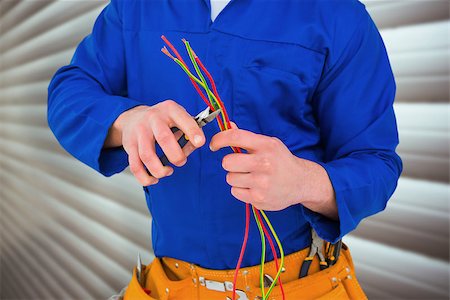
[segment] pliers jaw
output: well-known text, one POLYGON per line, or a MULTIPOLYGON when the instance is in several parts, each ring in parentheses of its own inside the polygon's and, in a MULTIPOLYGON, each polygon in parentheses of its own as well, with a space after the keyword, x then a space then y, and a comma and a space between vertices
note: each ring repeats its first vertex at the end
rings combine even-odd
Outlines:
POLYGON ((213 120, 221 113, 221 109, 216 109, 218 110, 212 111, 208 106, 207 108, 199 113, 195 118, 195 119, 197 123, 200 128, 204 126, 213 120))
POLYGON ((324 240, 320 237, 318 235, 316 231, 315 231, 312 227, 311 232, 312 239, 310 251, 308 255, 304 260, 301 266, 299 277, 300 278, 302 278, 308 275, 308 272, 311 264, 316 254, 319 258, 319 264, 320 270, 325 270, 328 266, 328 264, 325 258, 324 253, 324 240))

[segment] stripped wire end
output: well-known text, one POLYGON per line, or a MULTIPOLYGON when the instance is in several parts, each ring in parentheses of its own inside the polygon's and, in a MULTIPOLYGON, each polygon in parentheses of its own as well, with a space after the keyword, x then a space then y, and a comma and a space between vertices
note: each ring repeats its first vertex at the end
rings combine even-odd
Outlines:
POLYGON ((169 51, 165 45, 162 49, 161 47, 161 51, 170 58, 175 61, 177 60, 169 51))
POLYGON ((198 58, 196 54, 192 48, 191 47, 189 41, 188 41, 184 38, 182 38, 182 40, 186 47, 187 46, 189 48, 189 52, 190 50, 192 54, 195 59, 198 58))

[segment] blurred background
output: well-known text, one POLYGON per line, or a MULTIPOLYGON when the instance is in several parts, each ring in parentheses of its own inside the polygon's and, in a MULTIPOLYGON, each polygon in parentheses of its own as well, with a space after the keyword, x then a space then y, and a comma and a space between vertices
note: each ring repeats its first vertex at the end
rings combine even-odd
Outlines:
MULTIPOLYGON (((138 251, 147 265, 152 259, 150 220, 142 190, 128 171, 107 179, 78 162, 61 149, 48 128, 46 119, 47 85, 55 70, 69 62, 76 46, 91 30, 94 20, 106 3, 101 1, 0 0, 0 277, 0 299, 105 299, 128 283, 138 251)), ((384 212, 362 222, 358 229, 343 239, 352 251, 360 281, 370 299, 449 299, 449 109, 450 25, 448 0, 364 0, 367 8, 378 26, 386 44, 397 80, 398 90, 395 107, 400 135, 399 153, 404 163, 404 170, 396 191, 384 212)))

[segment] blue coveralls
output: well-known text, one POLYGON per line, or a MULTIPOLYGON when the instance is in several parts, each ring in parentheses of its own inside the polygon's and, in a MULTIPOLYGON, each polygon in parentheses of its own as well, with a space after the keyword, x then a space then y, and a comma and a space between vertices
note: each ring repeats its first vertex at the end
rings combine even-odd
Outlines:
MULTIPOLYGON (((309 246, 311 224, 322 238, 334 242, 354 229, 362 219, 383 210, 396 187, 402 168, 402 161, 395 151, 399 141, 394 110, 395 82, 383 42, 375 25, 362 4, 355 0, 267 1, 232 0, 212 24, 210 17, 209 0, 191 0, 112 1, 98 17, 92 33, 80 43, 70 64, 57 71, 49 86, 48 111, 49 125, 62 146, 75 157, 107 177, 127 168, 127 155, 123 148, 101 149, 109 128, 122 112, 138 105, 151 105, 172 98, 194 115, 206 107, 179 66, 161 53, 161 34, 166 35, 189 61, 180 38, 186 38, 215 78, 222 98, 232 120, 241 128, 281 139, 294 155, 317 162, 325 168, 334 187, 340 220, 335 222, 298 204, 268 215, 281 239, 286 255, 309 246)), ((244 203, 233 198, 220 161, 231 149, 212 152, 205 146, 193 153, 184 167, 176 168, 173 175, 160 181, 156 186, 144 187, 147 204, 152 216, 152 239, 156 257, 169 256, 215 269, 231 269, 235 267, 243 237, 245 214, 244 203)), ((260 260, 260 237, 254 221, 252 221, 248 246, 242 266, 257 265, 260 260)), ((215 123, 203 128, 208 140, 220 130, 215 123)))

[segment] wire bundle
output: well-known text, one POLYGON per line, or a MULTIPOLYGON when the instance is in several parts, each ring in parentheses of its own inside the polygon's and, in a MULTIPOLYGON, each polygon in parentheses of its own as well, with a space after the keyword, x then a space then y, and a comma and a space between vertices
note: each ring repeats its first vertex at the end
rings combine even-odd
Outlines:
MULTIPOLYGON (((260 271, 260 280, 262 296, 263 300, 268 299, 269 296, 276 283, 279 282, 282 298, 285 299, 284 292, 280 276, 284 266, 284 252, 280 241, 273 227, 264 211, 257 209, 246 202, 246 215, 244 237, 233 280, 233 300, 236 300, 236 285, 237 279, 247 244, 250 224, 250 208, 252 211, 260 234, 262 247, 260 271), (265 291, 264 276, 264 268, 266 252, 266 237, 273 254, 277 273, 267 292, 265 291), (279 264, 276 250, 271 235, 274 237, 280 252, 280 264, 279 264), (264 220, 269 228, 269 230, 265 227, 264 220)), ((216 118, 221 131, 231 129, 231 124, 225 107, 218 93, 214 79, 193 50, 187 40, 182 39, 192 64, 198 77, 193 74, 174 46, 173 46, 164 35, 160 36, 174 54, 173 56, 165 45, 161 50, 166 55, 176 62, 188 76, 195 89, 205 103, 206 103, 212 112, 221 108, 221 112, 216 118), (203 72, 209 80, 212 90, 211 90, 208 83, 203 75, 203 72), (206 96, 202 93, 200 86, 206 91, 206 96)), ((242 149, 238 147, 231 147, 235 153, 242 153, 242 149)))

